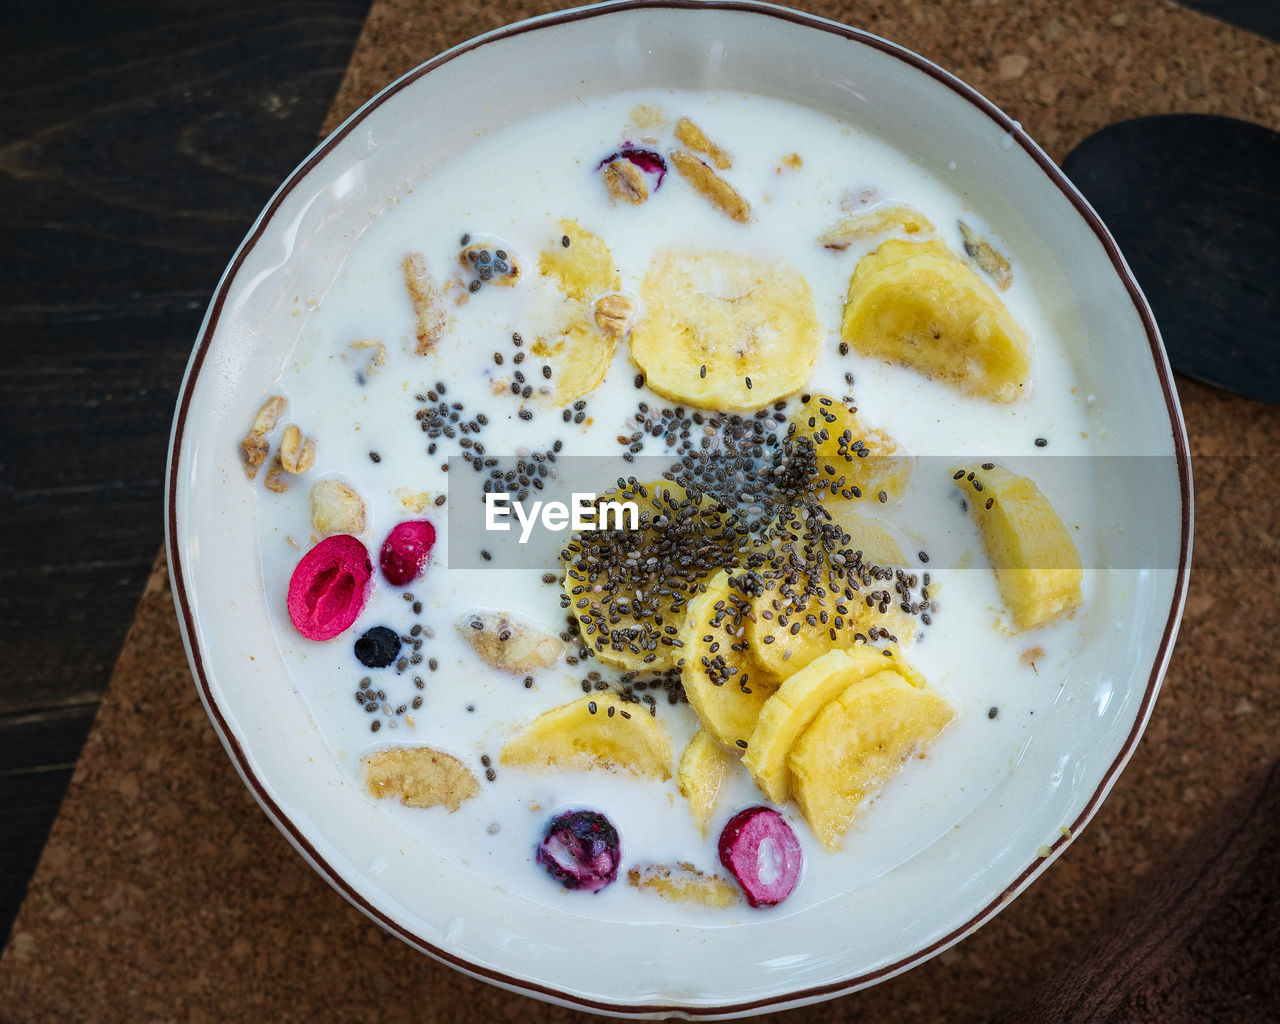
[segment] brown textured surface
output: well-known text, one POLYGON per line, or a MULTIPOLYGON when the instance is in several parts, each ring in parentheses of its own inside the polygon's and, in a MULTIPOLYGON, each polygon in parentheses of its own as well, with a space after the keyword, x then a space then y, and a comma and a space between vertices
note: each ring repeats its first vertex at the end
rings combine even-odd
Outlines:
MULTIPOLYGON (((306 866, 256 807, 215 739, 190 683, 164 574, 156 567, 69 794, 0 965, 0 1018, 19 1020, 457 1020, 590 1019, 482 985, 415 953, 356 913, 306 866)), ((905 976, 842 1000, 776 1016, 790 1022, 843 1020, 978 1021, 1014 1003, 1029 987, 1053 978, 1154 869, 1280 754, 1280 553, 1273 510, 1280 504, 1280 412, 1179 381, 1196 463, 1196 565, 1179 643, 1147 736, 1093 823, 1039 882, 976 935, 905 976), (1253 569, 1227 566, 1248 551, 1253 569)), ((1081 2, 1064 11, 1048 3, 926 3, 807 4, 807 8, 903 42, 970 81, 1013 115, 1058 159, 1090 131, 1123 117, 1176 110, 1234 114, 1280 129, 1277 50, 1269 43, 1170 4, 1081 2)), ((454 42, 552 5, 459 3, 449 7, 378 0, 334 108, 329 126, 392 77, 454 42)))

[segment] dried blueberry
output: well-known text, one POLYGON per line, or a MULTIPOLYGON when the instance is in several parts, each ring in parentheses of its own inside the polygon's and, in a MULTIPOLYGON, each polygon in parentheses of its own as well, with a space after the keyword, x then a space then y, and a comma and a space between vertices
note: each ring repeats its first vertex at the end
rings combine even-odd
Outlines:
POLYGON ((561 814, 552 819, 537 850, 536 861, 557 881, 567 889, 598 892, 616 879, 620 860, 620 844, 617 831, 607 817, 596 811, 580 809, 561 814))
POLYGON ((357 659, 365 666, 371 668, 383 668, 393 663, 399 655, 401 644, 400 637, 396 632, 385 626, 375 626, 366 631, 354 644, 354 652, 357 659))

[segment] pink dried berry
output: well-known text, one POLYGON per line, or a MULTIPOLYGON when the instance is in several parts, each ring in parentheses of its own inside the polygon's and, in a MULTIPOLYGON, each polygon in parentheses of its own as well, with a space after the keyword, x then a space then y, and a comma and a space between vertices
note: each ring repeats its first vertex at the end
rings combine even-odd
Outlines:
POLYGON ((436 532, 432 524, 427 520, 405 521, 393 528, 382 545, 380 553, 380 568, 385 578, 394 586, 404 586, 421 576, 425 571, 436 536, 436 532))
POLYGON ((730 819, 721 834, 718 846, 721 863, 729 870, 742 888, 751 907, 774 906, 789 896, 799 879, 803 862, 803 854, 795 833, 779 813, 765 806, 753 806, 739 812, 730 819))
POLYGON ((341 534, 325 538, 302 557, 291 576, 287 604, 291 620, 300 633, 309 639, 320 641, 331 639, 349 627, 364 608, 372 588, 372 566, 369 554, 363 543, 354 536, 341 534))

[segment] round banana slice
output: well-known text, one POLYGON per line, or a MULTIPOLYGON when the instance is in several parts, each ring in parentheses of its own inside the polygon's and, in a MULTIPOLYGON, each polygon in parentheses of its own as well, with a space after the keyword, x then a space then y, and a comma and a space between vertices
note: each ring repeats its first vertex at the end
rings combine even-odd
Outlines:
POLYGON ((704 408, 731 411, 756 409, 797 390, 805 383, 816 358, 823 335, 808 284, 800 273, 784 263, 767 264, 735 252, 666 250, 654 256, 640 289, 644 313, 631 331, 631 353, 652 389, 670 399, 704 408))
POLYGON ((717 503, 704 496, 695 502, 680 485, 662 480, 637 483, 601 495, 596 504, 634 502, 638 510, 638 530, 595 530, 576 533, 563 550, 564 590, 585 645, 603 662, 631 671, 659 671, 675 667, 685 652, 679 635, 689 599, 701 576, 735 559, 738 534, 717 503), (705 571, 692 571, 689 565, 708 565, 705 571))

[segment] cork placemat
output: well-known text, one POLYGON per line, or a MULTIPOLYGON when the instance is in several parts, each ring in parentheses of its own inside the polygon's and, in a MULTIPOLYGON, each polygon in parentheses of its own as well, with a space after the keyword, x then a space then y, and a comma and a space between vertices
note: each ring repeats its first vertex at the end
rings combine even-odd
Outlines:
MULTIPOLYGON (((162 560, 157 564, 13 934, 0 957, 0 1018, 11 1020, 182 1020, 577 1021, 592 1018, 478 983, 413 951, 369 922, 312 872, 252 802, 207 722, 188 673, 162 560)), ((1280 411, 1178 381, 1195 457, 1196 554, 1184 625, 1148 734, 1092 824, 1040 881, 974 936, 906 975, 850 997, 770 1017, 790 1021, 982 1021, 1053 975, 1094 936, 1139 883, 1280 752, 1280 542, 1274 529, 1280 476, 1280 411)), ((1280 129, 1280 53, 1266 41, 1164 2, 974 0, 966 5, 931 2, 808 3, 808 9, 903 43, 963 77, 1020 120, 1057 160, 1085 135, 1122 118, 1172 111, 1224 113, 1280 129)), ((376 0, 327 125, 329 129, 387 81, 451 44, 558 4, 376 0)))

